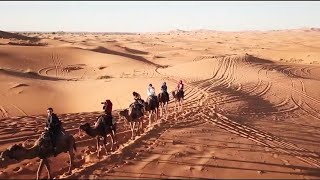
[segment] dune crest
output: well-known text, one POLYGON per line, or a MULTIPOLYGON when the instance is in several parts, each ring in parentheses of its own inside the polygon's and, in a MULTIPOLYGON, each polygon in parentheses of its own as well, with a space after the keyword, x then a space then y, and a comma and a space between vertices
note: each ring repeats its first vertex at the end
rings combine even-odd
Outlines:
MULTIPOLYGON (((293 179, 316 179, 320 177, 320 144, 318 132, 320 125, 320 65, 320 48, 319 30, 315 28, 302 29, 274 31, 226 32, 202 29, 193 31, 176 30, 164 33, 143 33, 139 34, 121 33, 71 33, 67 32, 43 33, 31 33, 27 36, 0 31, 0 153, 14 144, 37 139, 43 131, 47 108, 52 107, 62 121, 66 131, 75 136, 77 149, 75 156, 75 167, 70 175, 64 174, 68 167, 68 154, 62 154, 49 159, 54 178, 90 179, 97 178, 105 179, 124 178, 194 178, 293 179), (147 97, 147 88, 150 83, 154 86, 157 96, 161 91, 161 86, 165 81, 167 85, 170 98, 167 116, 161 116, 154 124, 154 128, 146 128, 149 121, 148 117, 143 118, 144 132, 132 140, 130 127, 119 115, 120 110, 126 109, 133 101, 132 91, 138 92, 145 101, 147 97), (117 136, 120 148, 109 155, 103 153, 100 162, 97 157, 95 139, 79 134, 79 125, 86 123, 93 125, 102 111, 101 102, 110 99, 113 104, 113 115, 117 123, 117 136), (172 93, 176 88, 179 80, 183 80, 185 93, 182 112, 175 111, 175 100, 172 93), (20 42, 48 43, 46 46, 19 46, 11 43, 20 42)), ((19 162, 13 161, 0 162, 0 178, 34 178, 40 160, 31 159, 19 162)), ((33 144, 29 141, 28 148, 33 144)))

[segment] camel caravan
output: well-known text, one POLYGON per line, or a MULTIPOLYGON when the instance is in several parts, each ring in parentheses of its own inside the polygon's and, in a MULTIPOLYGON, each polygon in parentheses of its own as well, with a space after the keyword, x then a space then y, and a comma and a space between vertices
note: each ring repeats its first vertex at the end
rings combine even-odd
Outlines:
MULTIPOLYGON (((53 111, 53 108, 47 108, 47 116, 46 125, 43 132, 30 149, 25 146, 26 142, 19 144, 14 144, 0 154, 0 161, 5 161, 11 159, 19 161, 26 159, 40 158, 40 163, 37 172, 36 178, 38 179, 43 168, 45 166, 48 174, 48 178, 52 179, 48 158, 53 156, 55 157, 61 153, 68 153, 70 158, 69 163, 69 168, 67 174, 70 174, 73 167, 74 153, 77 150, 76 145, 76 141, 74 137, 66 132, 62 126, 62 123, 53 111)), ((154 87, 150 83, 147 92, 148 96, 146 102, 142 99, 139 93, 133 91, 134 102, 130 104, 128 108, 120 111, 119 113, 119 117, 129 123, 132 134, 131 139, 134 140, 136 135, 143 133, 143 118, 147 112, 150 120, 147 128, 152 128, 152 120, 158 120, 159 116, 159 106, 161 110, 161 116, 168 115, 168 106, 170 98, 165 81, 161 87, 161 92, 156 96, 154 87), (137 132, 135 130, 137 124, 137 132)), ((100 143, 101 139, 106 155, 120 147, 118 146, 116 135, 116 120, 112 115, 112 103, 110 100, 102 101, 104 113, 98 117, 96 123, 91 127, 90 123, 81 124, 79 127, 79 136, 81 136, 82 132, 91 137, 96 139, 97 153, 98 158, 100 158, 100 143), (106 147, 108 135, 111 137, 111 149, 108 151, 106 147)), ((181 80, 180 80, 176 89, 171 93, 175 103, 175 112, 182 111, 184 95, 184 85, 181 80)))

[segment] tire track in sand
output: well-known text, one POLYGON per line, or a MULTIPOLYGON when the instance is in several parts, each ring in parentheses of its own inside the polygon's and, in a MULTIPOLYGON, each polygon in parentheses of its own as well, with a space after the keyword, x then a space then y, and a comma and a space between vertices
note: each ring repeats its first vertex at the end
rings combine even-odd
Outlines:
POLYGON ((235 122, 226 117, 221 114, 217 113, 210 109, 206 109, 206 112, 202 112, 202 117, 206 120, 230 132, 246 138, 272 149, 295 157, 302 161, 307 163, 320 169, 320 156, 317 154, 306 149, 300 148, 294 144, 286 142, 278 137, 270 134, 235 122))

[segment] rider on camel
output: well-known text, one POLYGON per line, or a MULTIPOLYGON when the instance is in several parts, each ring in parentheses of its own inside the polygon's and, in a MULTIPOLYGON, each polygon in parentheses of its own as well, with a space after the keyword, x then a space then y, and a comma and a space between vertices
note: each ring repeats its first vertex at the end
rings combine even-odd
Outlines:
POLYGON ((155 88, 151 85, 153 84, 149 84, 149 86, 147 90, 148 99, 149 98, 155 99, 156 97, 155 88))
MULTIPOLYGON (((102 120, 104 123, 106 128, 110 128, 112 131, 113 136, 116 137, 115 134, 116 128, 115 130, 116 126, 116 122, 112 115, 112 105, 113 105, 111 101, 108 98, 105 102, 101 102, 104 106, 103 105, 104 114, 100 116, 99 115, 98 121, 102 120)), ((116 140, 115 142, 117 142, 116 140)), ((106 130, 107 132, 107 129, 106 130)))
POLYGON ((167 86, 165 81, 161 87, 161 90, 164 95, 165 93, 168 98, 169 96, 169 95, 167 91, 167 86))
POLYGON ((53 113, 53 107, 52 109, 51 107, 47 109, 47 118, 45 130, 48 130, 50 137, 53 149, 54 155, 55 156, 57 155, 56 144, 57 138, 62 131, 62 124, 61 122, 55 113, 53 113))
POLYGON ((178 84, 177 89, 178 93, 181 93, 182 97, 184 97, 184 85, 181 79, 178 84))
POLYGON ((132 107, 134 105, 140 105, 144 106, 144 102, 141 98, 140 94, 134 91, 133 94, 134 99, 134 103, 133 103, 128 107, 132 107))
POLYGON ((135 101, 140 100, 141 100, 141 95, 138 93, 134 91, 133 93, 134 99, 135 101))

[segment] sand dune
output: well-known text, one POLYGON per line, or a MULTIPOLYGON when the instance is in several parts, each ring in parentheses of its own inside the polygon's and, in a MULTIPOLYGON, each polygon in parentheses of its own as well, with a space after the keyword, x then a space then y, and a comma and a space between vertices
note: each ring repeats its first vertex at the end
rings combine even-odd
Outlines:
POLYGON ((34 37, 30 37, 22 35, 17 33, 13 33, 2 31, 0 31, 0 38, 6 39, 10 39, 25 40, 34 41, 38 41, 41 39, 34 37))
POLYGON ((21 71, 16 71, 8 69, 2 69, 1 68, 0 73, 2 73, 6 75, 19 77, 24 78, 31 78, 37 80, 63 80, 59 78, 58 78, 42 76, 36 73, 36 72, 29 71, 19 72, 21 71))
MULTIPOLYGON (((50 159, 53 176, 57 178, 85 179, 104 178, 241 178, 265 179, 269 178, 316 179, 320 178, 320 154, 319 147, 320 109, 319 74, 320 42, 318 29, 302 29, 298 30, 237 32, 225 32, 201 30, 195 31, 176 30, 168 33, 148 34, 77 34, 73 33, 45 34, 37 34, 38 42, 47 43, 45 47, 12 45, 8 43, 14 39, 29 40, 27 36, 1 32, 0 51, 0 151, 4 151, 10 145, 38 138, 43 129, 47 107, 53 107, 62 121, 65 129, 75 137, 78 148, 75 161, 75 168, 70 175, 63 174, 68 168, 68 158, 66 153, 50 159), (169 92, 173 91, 181 78, 186 84, 184 108, 179 114, 174 112, 174 101, 171 96, 168 117, 162 116, 152 129, 147 130, 134 140, 130 140, 131 131, 128 124, 118 116, 118 111, 128 107, 133 100, 132 92, 137 91, 146 99, 146 88, 151 82, 155 87, 158 94, 163 81, 167 82, 169 92), (94 123, 102 108, 100 102, 108 98, 112 99, 115 111, 113 113, 118 123, 118 137, 120 149, 110 155, 104 155, 100 162, 96 156, 95 140, 86 136, 78 136, 78 128, 81 123, 94 123)), ((0 178, 11 179, 35 178, 39 159, 32 159, 19 162, 12 161, 0 162, 0 178)), ((145 127, 148 120, 146 116, 144 120, 145 127)), ((31 38, 36 34, 28 33, 31 38)))

